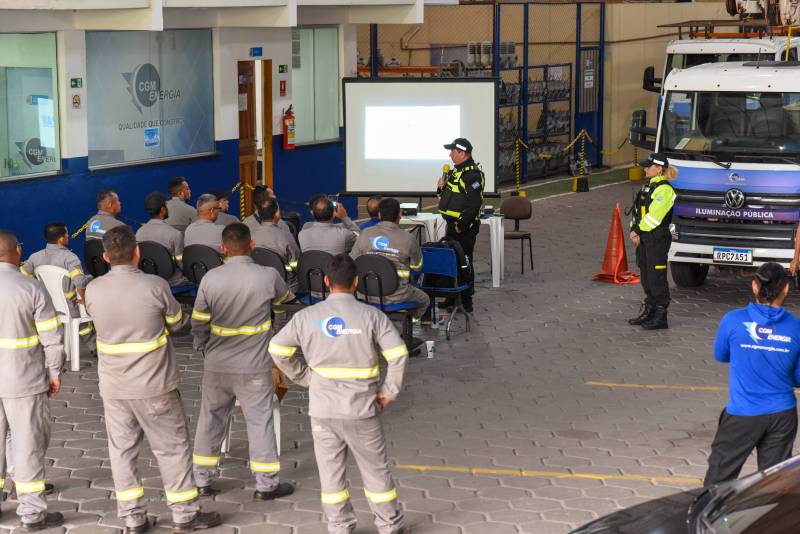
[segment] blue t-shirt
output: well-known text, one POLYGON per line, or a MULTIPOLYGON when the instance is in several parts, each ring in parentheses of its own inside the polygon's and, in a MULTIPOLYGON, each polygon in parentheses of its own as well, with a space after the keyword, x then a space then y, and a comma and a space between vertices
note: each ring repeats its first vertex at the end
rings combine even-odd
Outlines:
POLYGON ((359 224, 359 229, 363 231, 364 230, 371 227, 376 225, 380 222, 380 218, 372 218, 368 220, 359 224))
POLYGON ((745 308, 734 310, 723 317, 715 339, 714 356, 717 361, 730 363, 729 374, 729 401, 725 409, 730 415, 745 416, 765 415, 796 408, 795 387, 800 386, 800 367, 797 362, 800 351, 800 321, 783 308, 751 303, 745 308))

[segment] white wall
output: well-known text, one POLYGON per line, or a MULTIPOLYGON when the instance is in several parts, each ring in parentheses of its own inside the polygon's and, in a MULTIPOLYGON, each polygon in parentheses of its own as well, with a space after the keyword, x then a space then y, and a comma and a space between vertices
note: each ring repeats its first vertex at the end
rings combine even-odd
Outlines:
POLYGON ((57 32, 57 55, 59 98, 59 111, 61 154, 61 158, 70 158, 88 156, 87 104, 87 92, 85 31, 76 30, 57 32), (70 84, 70 78, 82 78, 82 89, 71 89, 70 84), (73 108, 72 101, 73 95, 77 95, 80 99, 80 109, 73 108))

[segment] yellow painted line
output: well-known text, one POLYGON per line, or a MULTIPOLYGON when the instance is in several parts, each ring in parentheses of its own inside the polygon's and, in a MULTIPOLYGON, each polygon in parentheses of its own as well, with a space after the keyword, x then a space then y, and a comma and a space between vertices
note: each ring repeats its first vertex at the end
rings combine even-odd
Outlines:
POLYGON ((719 386, 700 386, 678 385, 652 384, 611 383, 610 382, 586 381, 584 385, 614 388, 643 389, 662 389, 673 390, 696 391, 727 391, 727 387, 719 386))
POLYGON ((401 465, 395 465, 395 469, 406 470, 414 470, 422 472, 433 472, 466 473, 476 475, 489 475, 546 478, 569 479, 618 480, 657 482, 700 485, 704 482, 700 478, 672 476, 613 475, 584 473, 570 473, 551 471, 536 471, 520 469, 504 469, 476 468, 452 466, 401 465))

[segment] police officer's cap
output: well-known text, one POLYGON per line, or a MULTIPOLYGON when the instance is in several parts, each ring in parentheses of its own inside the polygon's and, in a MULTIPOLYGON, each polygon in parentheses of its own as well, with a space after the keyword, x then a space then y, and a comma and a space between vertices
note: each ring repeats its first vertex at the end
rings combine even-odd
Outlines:
POLYGON ((456 138, 452 143, 443 145, 445 149, 450 150, 456 149, 464 152, 471 153, 473 149, 473 147, 467 139, 463 138, 456 138))
POLYGON ((644 160, 639 163, 641 167, 645 168, 649 167, 653 165, 658 165, 664 168, 669 168, 669 163, 667 157, 661 153, 652 153, 644 160))

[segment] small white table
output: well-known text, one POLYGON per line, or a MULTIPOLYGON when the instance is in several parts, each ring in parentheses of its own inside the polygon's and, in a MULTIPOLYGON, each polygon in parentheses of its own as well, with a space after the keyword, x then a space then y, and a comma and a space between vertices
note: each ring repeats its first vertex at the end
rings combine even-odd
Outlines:
POLYGON ((421 226, 420 231, 424 230, 428 238, 423 237, 422 242, 433 242, 438 241, 444 237, 446 233, 446 224, 442 216, 436 213, 421 212, 416 215, 410 216, 404 216, 400 221, 400 225, 408 225, 421 226))

